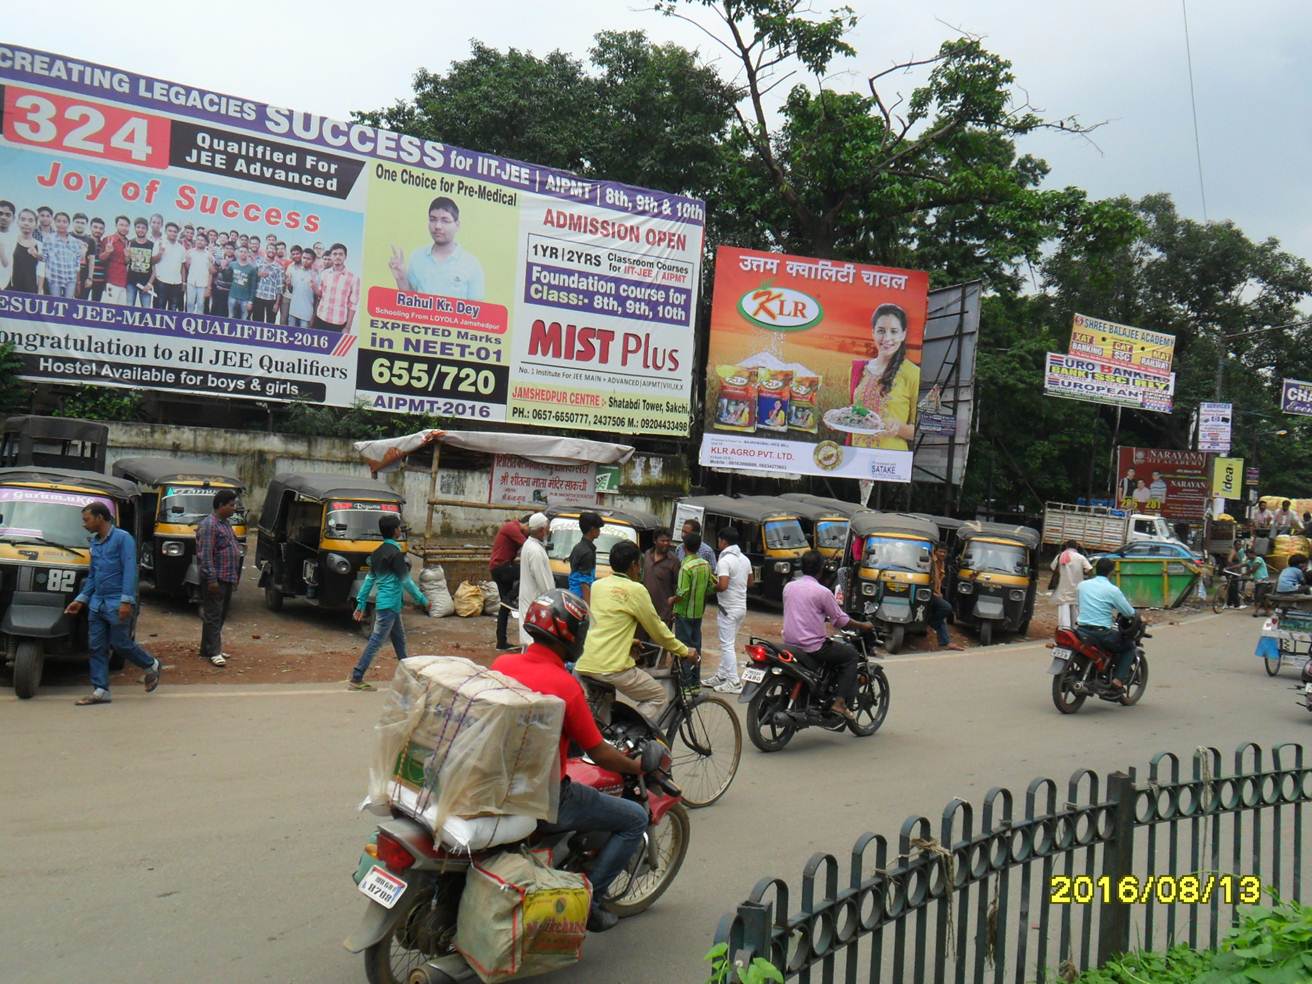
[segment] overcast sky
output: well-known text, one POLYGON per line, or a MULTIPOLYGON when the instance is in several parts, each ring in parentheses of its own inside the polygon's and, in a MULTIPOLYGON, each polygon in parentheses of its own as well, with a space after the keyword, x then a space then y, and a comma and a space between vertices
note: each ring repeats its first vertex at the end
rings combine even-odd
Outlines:
MULTIPOLYGON (((467 54, 469 39, 542 53, 558 48, 582 54, 598 30, 639 28, 656 38, 699 47, 709 58, 722 54, 692 27, 642 10, 644 4, 613 0, 492 1, 395 5, 325 0, 309 4, 260 3, 235 20, 231 4, 173 4, 143 8, 83 0, 66 0, 56 5, 8 4, 1 39, 265 102, 345 119, 350 110, 379 107, 409 93, 412 74, 420 66, 438 70, 467 54)), ((988 47, 1013 61, 1017 80, 1049 115, 1108 121, 1094 136, 1097 147, 1075 137, 1038 134, 1022 145, 1052 164, 1051 185, 1080 185, 1096 197, 1169 191, 1184 215, 1202 218, 1180 0, 1103 0, 1099 3, 1021 0, 940 0, 898 4, 851 0, 861 19, 849 84, 859 88, 868 74, 909 56, 924 57, 953 32, 944 22, 985 36, 988 47)), ((1235 220, 1253 239, 1275 236, 1292 252, 1312 257, 1312 204, 1304 182, 1312 157, 1312 73, 1298 65, 1296 45, 1306 52, 1312 8, 1305 0, 1258 0, 1245 4, 1188 1, 1208 215, 1235 220)))

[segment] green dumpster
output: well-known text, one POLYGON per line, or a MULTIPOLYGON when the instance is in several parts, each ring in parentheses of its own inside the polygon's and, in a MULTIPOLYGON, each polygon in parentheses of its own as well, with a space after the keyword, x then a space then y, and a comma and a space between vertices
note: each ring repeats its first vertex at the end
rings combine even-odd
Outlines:
POLYGON ((1117 558, 1111 580, 1120 587, 1130 602, 1137 608, 1172 609, 1183 603, 1196 588, 1201 572, 1199 565, 1177 558, 1117 558))

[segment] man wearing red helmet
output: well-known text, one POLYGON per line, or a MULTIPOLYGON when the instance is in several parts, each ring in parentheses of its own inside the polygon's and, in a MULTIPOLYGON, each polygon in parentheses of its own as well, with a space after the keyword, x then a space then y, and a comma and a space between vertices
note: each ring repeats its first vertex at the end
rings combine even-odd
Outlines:
POLYGON ((588 786, 571 782, 566 773, 566 760, 571 742, 584 749, 593 762, 602 768, 625 774, 640 774, 639 764, 606 742, 599 731, 579 681, 565 669, 565 662, 576 660, 588 630, 588 607, 579 597, 561 589, 552 589, 536 597, 526 608, 522 628, 533 640, 522 653, 507 653, 497 658, 491 668, 537 692, 558 697, 566 704, 559 751, 561 786, 557 822, 544 826, 544 830, 607 831, 613 833, 600 852, 589 874, 593 885, 593 902, 587 929, 597 933, 613 927, 618 917, 602 907, 607 889, 638 848, 648 824, 647 810, 635 802, 603 794, 588 786))

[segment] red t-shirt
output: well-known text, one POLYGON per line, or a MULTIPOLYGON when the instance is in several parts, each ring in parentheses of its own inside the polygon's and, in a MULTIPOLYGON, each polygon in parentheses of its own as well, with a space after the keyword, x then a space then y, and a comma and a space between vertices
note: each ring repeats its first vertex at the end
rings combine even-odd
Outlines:
POLYGON ((126 287, 127 281, 127 259, 126 244, 122 237, 114 234, 106 237, 101 246, 103 252, 106 242, 113 248, 103 262, 105 266, 106 281, 109 285, 117 287, 126 287))
POLYGON ((490 562, 490 570, 510 563, 514 560, 519 547, 525 543, 526 536, 522 529, 518 520, 510 520, 503 524, 496 534, 492 547, 490 562))
POLYGON ((564 778, 569 745, 571 740, 585 750, 594 748, 604 740, 596 724, 579 682, 565 668, 559 656, 546 646, 535 642, 522 653, 508 653, 497 658, 492 665, 492 669, 516 680, 535 692, 560 697, 566 704, 560 747, 560 777, 564 778))

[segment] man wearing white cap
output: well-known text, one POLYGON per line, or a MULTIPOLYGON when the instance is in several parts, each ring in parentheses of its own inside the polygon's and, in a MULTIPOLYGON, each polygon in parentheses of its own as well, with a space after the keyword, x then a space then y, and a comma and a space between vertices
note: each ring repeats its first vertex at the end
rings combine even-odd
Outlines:
POLYGON ((520 553, 520 581, 518 610, 520 623, 519 636, 521 645, 528 647, 533 641, 524 630, 524 617, 529 606, 538 596, 550 590, 555 586, 548 555, 543 542, 548 534, 549 520, 545 513, 535 512, 528 520, 528 534, 520 553))

